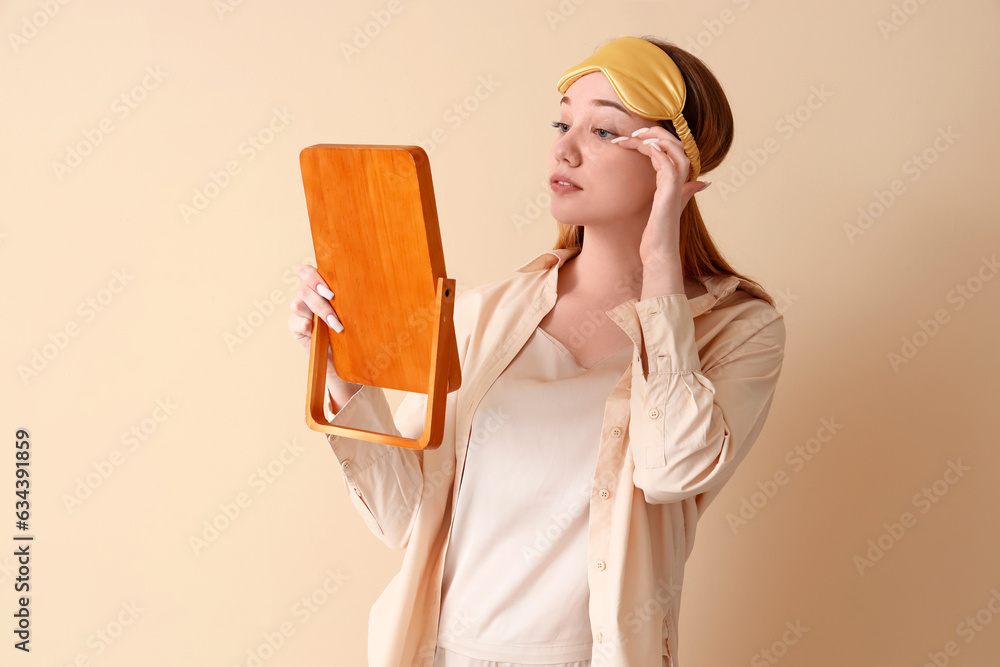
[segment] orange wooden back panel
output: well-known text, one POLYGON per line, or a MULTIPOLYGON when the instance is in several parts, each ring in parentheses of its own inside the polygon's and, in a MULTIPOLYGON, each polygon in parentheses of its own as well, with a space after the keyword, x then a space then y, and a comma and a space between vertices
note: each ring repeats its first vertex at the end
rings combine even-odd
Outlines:
MULTIPOLYGON (((429 377, 437 279, 446 275, 429 162, 424 151, 416 146, 392 146, 321 144, 303 149, 300 160, 318 271, 335 295, 331 301, 345 329, 342 333, 331 333, 331 348, 338 375, 349 382, 426 394, 429 377)), ((459 386, 460 372, 449 376, 449 391, 459 386)), ((457 351, 452 343, 452 370, 458 370, 457 351)), ((446 332, 454 341, 454 328, 446 332)))

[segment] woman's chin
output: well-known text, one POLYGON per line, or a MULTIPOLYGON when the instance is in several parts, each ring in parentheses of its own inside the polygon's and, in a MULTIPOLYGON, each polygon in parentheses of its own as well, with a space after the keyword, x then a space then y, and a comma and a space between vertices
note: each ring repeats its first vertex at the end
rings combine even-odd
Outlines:
POLYGON ((550 206, 550 214, 558 223, 569 226, 586 226, 592 222, 592 218, 577 215, 569 214, 565 211, 560 209, 555 206, 550 206))

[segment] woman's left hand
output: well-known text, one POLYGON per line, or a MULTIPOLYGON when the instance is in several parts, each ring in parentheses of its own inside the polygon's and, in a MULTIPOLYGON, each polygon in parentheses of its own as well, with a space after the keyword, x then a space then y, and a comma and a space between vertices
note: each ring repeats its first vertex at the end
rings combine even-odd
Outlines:
POLYGON ((693 195, 709 185, 701 181, 687 182, 690 171, 690 161, 685 152, 681 141, 660 125, 655 124, 629 137, 623 137, 613 140, 624 148, 637 150, 649 157, 656 172, 656 187, 650 217, 644 230, 640 245, 640 255, 644 261, 659 257, 679 257, 679 231, 681 214, 693 195))

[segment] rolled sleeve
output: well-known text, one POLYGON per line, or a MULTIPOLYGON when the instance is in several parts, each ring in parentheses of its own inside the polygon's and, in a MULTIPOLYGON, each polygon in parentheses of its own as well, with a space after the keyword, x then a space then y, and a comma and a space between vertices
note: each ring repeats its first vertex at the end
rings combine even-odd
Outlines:
MULTIPOLYGON (((771 405, 784 356, 785 330, 781 315, 768 319, 766 324, 707 370, 703 369, 698 353, 693 320, 685 295, 668 295, 635 302, 650 371, 644 378, 640 365, 634 363, 629 428, 635 486, 642 489, 647 503, 676 502, 720 487, 731 475, 760 433, 771 405)), ((740 319, 727 324, 735 334, 743 329, 740 319)))
MULTIPOLYGON (((423 489, 422 458, 420 451, 332 434, 325 435, 339 462, 344 476, 344 482, 352 502, 372 532, 391 549, 403 549, 407 544, 413 517, 423 489)), ((331 396, 327 393, 324 409, 331 424, 374 431, 396 436, 401 436, 382 388, 363 386, 347 402, 338 413, 333 414, 331 396)), ((423 415, 418 412, 421 399, 426 402, 426 397, 410 393, 397 410, 397 417, 420 417, 419 429, 423 429, 423 415)))

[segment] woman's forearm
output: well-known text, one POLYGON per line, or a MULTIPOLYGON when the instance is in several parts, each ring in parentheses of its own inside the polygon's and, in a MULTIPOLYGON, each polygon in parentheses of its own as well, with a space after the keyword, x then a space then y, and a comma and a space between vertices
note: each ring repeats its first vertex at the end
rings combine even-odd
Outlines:
POLYGON ((334 375, 327 375, 327 389, 331 399, 331 409, 333 414, 337 414, 354 394, 361 389, 362 385, 354 383, 349 383, 334 375))

